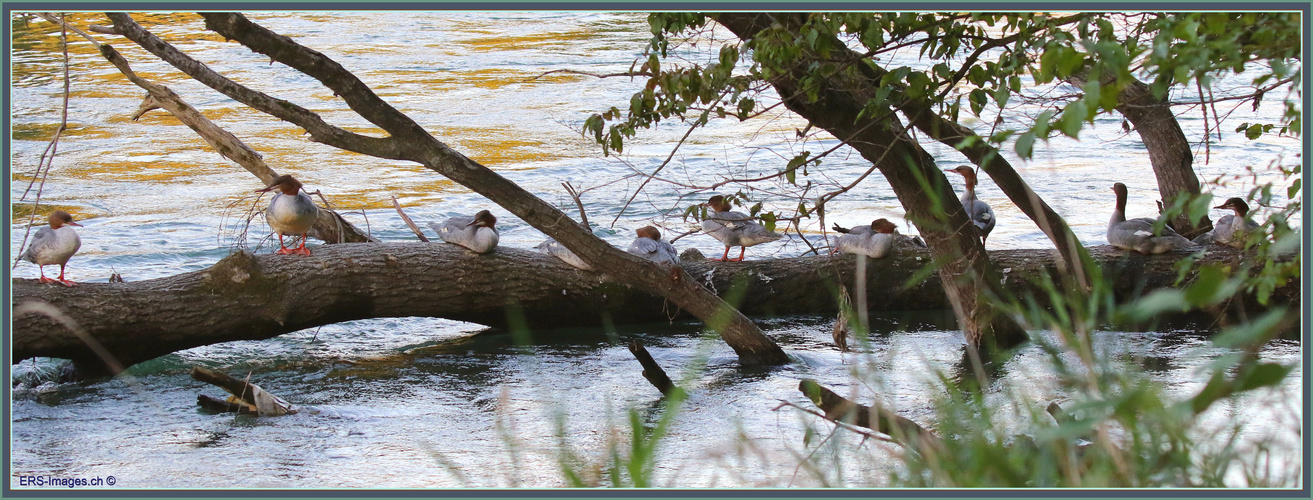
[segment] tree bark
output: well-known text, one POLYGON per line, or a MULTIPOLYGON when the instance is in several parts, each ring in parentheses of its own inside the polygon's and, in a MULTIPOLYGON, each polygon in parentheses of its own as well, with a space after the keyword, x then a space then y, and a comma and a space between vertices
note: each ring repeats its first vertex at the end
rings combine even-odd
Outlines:
MULTIPOLYGON (((996 147, 991 145, 969 128, 957 123, 945 120, 932 110, 916 102, 903 102, 906 113, 914 126, 945 145, 956 148, 981 168, 1016 206, 1033 221, 1036 225, 1053 243, 1063 257, 1058 270, 1060 276, 1070 276, 1081 290, 1089 290, 1090 279, 1084 271, 1088 254, 1063 218, 1036 193, 1028 185, 996 147)), ((861 66, 864 70, 872 72, 877 82, 882 73, 869 66, 861 66)))
MULTIPOLYGON (((852 72, 831 74, 813 101, 803 89, 813 68, 805 61, 828 59, 812 55, 800 58, 802 62, 790 68, 777 68, 770 82, 789 109, 848 144, 879 169, 889 183, 906 212, 906 216, 919 230, 939 267, 939 274, 969 346, 979 348, 991 345, 1007 348, 1025 341, 1026 333, 1012 318, 996 313, 986 297, 998 287, 998 277, 994 274, 983 246, 972 224, 943 173, 936 167, 933 159, 909 134, 892 110, 879 117, 863 116, 866 105, 875 92, 873 81, 852 72)), ((767 30, 781 26, 797 28, 806 18, 790 14, 723 13, 711 16, 744 41, 751 41, 767 30)), ((840 41, 831 40, 830 47, 844 47, 840 41)), ((855 60, 858 56, 848 51, 848 60, 855 60)))
MULTIPOLYGON (((580 271, 543 253, 504 247, 482 256, 448 243, 350 243, 315 248, 312 257, 235 253, 204 270, 157 279, 120 283, 81 283, 76 287, 46 285, 31 279, 13 279, 13 309, 23 311, 41 308, 19 307, 31 303, 49 303, 67 316, 62 320, 31 312, 12 317, 13 362, 38 356, 74 359, 83 374, 108 373, 102 354, 127 366, 183 349, 236 340, 260 340, 295 331, 349 320, 414 316, 452 319, 505 328, 515 323, 540 333, 555 327, 598 327, 693 318, 643 288, 626 285, 604 273, 580 271), (79 324, 83 335, 101 344, 101 355, 64 324, 79 324)), ((823 256, 738 262, 684 261, 687 278, 724 296, 742 295, 741 311, 762 316, 835 314, 839 283, 854 287, 854 256, 823 256)), ((867 266, 867 308, 878 311, 951 308, 939 279, 933 275, 905 286, 933 260, 928 251, 905 250, 867 266)), ((1104 246, 1089 249, 1117 300, 1130 300, 1156 288, 1176 286, 1177 274, 1174 265, 1180 254, 1139 255, 1104 246)), ((1047 273, 1053 277, 1058 257, 1053 250, 1000 250, 991 253, 1010 295, 1031 295, 1042 304, 1048 295, 1033 283, 1047 273)), ((1237 264, 1243 253, 1218 246, 1198 262, 1237 264)), ((1298 304, 1300 286, 1293 282, 1278 290, 1272 301, 1282 304, 1298 304)))
POLYGON ((299 106, 244 87, 216 73, 140 27, 126 14, 110 13, 117 31, 198 81, 249 106, 307 129, 313 141, 381 158, 415 161, 482 195, 558 241, 596 269, 603 270, 623 282, 658 294, 704 321, 734 349, 743 365, 772 365, 788 363, 788 356, 745 316, 691 279, 672 279, 669 270, 611 246, 570 220, 564 213, 510 181, 438 141, 414 121, 382 100, 354 75, 329 58, 259 26, 238 14, 203 13, 207 28, 316 79, 342 98, 358 115, 385 130, 391 136, 383 138, 360 135, 325 123, 318 115, 299 106))
MULTIPOLYGON (((1179 198, 1193 200, 1201 195, 1200 182, 1192 167, 1193 157, 1190 144, 1166 99, 1154 97, 1150 86, 1134 79, 1120 91, 1116 110, 1128 119, 1139 135, 1148 152, 1163 206, 1170 206, 1179 198)), ((1190 239, 1212 229, 1212 224, 1207 215, 1196 225, 1186 214, 1182 212, 1168 222, 1178 233, 1190 239)), ((1084 87, 1084 75, 1069 80, 1078 87, 1084 87)))

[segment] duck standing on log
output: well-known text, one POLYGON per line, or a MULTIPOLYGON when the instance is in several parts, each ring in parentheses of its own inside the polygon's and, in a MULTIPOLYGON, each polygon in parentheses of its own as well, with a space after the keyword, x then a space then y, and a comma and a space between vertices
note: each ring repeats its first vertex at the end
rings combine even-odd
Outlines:
POLYGON ((721 195, 712 196, 705 204, 714 211, 700 223, 705 232, 726 245, 725 252, 719 261, 742 261, 747 247, 780 239, 783 235, 768 230, 763 226, 754 221, 746 214, 732 210, 731 203, 721 195), (736 259, 729 259, 728 254, 732 246, 741 246, 740 256, 736 259))
POLYGON ((1158 234, 1154 234, 1153 227, 1156 221, 1149 218, 1138 218, 1127 220, 1125 216, 1125 209, 1127 198, 1127 186, 1117 181, 1112 188, 1116 196, 1116 205, 1106 233, 1108 242, 1115 247, 1147 254, 1156 254, 1170 251, 1193 250, 1198 248, 1194 243, 1175 232, 1170 226, 1164 225, 1158 234))
POLYGON ((285 174, 275 178, 267 187, 254 191, 262 193, 277 189, 281 192, 274 195, 266 211, 266 221, 279 237, 280 247, 276 254, 298 254, 308 256, 312 254, 305 246, 307 234, 318 218, 318 209, 309 195, 300 192, 302 183, 290 175, 285 174), (300 244, 296 249, 289 249, 284 245, 283 238, 285 234, 302 236, 300 244))
POLYGON ((965 181, 965 189, 960 201, 970 219, 979 230, 983 246, 989 234, 995 226, 996 222, 994 213, 988 204, 976 198, 974 189, 977 182, 976 172, 969 166, 963 165, 953 169, 946 169, 945 172, 956 173, 963 176, 965 181))
POLYGON ((459 216, 448 219, 442 223, 429 223, 430 228, 437 232, 442 241, 462 246, 481 255, 494 251, 500 237, 495 227, 496 218, 487 210, 481 210, 473 216, 459 216))
POLYGON ((1198 245, 1205 246, 1213 243, 1238 248, 1244 248, 1246 235, 1253 231, 1258 229, 1259 225, 1255 222, 1248 218, 1249 207, 1243 199, 1236 197, 1227 199, 1224 204, 1213 208, 1220 209, 1228 209, 1233 210, 1234 214, 1221 217, 1216 223, 1213 230, 1196 237, 1193 242, 1198 245))
POLYGON ((663 265, 681 265, 677 250, 669 243, 661 240, 661 236, 658 230, 652 226, 646 226, 636 230, 637 237, 626 250, 630 253, 663 265))
POLYGON ((80 238, 72 226, 82 227, 79 223, 74 222, 70 214, 62 210, 54 210, 49 217, 49 226, 38 230, 23 255, 21 259, 37 264, 40 270, 41 276, 39 282, 44 283, 60 283, 68 287, 76 286, 74 282, 66 280, 64 276, 65 266, 68 261, 80 248, 80 238), (44 277, 44 265, 60 264, 61 270, 58 280, 44 277))

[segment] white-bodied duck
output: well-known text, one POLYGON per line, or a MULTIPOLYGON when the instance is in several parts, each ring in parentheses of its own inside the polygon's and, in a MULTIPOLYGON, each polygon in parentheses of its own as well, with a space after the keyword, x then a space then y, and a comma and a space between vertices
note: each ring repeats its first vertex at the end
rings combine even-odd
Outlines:
POLYGON ((539 251, 549 254, 561 260, 569 265, 582 270, 589 271, 594 268, 585 262, 570 250, 552 238, 549 238, 535 247, 539 251))
POLYGON ((1127 197, 1127 186, 1117 181, 1112 188, 1116 196, 1116 206, 1107 229, 1107 241, 1115 247, 1147 254, 1154 254, 1182 250, 1193 250, 1198 248, 1194 243, 1175 232, 1170 226, 1164 225, 1156 235, 1153 230, 1155 219, 1145 218, 1126 219, 1125 212, 1127 197))
POLYGON ((55 210, 49 217, 49 226, 39 229, 22 255, 22 259, 37 264, 41 272, 40 283, 58 283, 72 287, 76 284, 65 279, 64 274, 65 266, 68 261, 80 248, 80 238, 72 226, 82 227, 79 223, 74 222, 70 214, 62 210, 55 210), (44 265, 60 264, 61 271, 58 279, 44 277, 44 265))
POLYGON ((1218 244, 1239 248, 1243 248, 1245 244, 1245 236, 1259 227, 1257 223, 1248 218, 1249 207, 1245 201, 1240 198, 1234 197, 1229 199, 1221 205, 1213 208, 1220 209, 1228 209, 1233 210, 1234 214, 1221 217, 1214 225, 1214 229, 1195 238, 1194 243, 1200 245, 1218 244))
POLYGON ((835 224, 834 229, 842 234, 835 243, 833 253, 841 252, 846 254, 863 255, 873 258, 881 258, 895 251, 895 245, 905 239, 910 243, 911 239, 896 232, 896 225, 884 218, 874 220, 869 226, 858 226, 848 229, 842 227, 835 224))
POLYGON ((990 206, 976 197, 974 189, 977 183, 977 177, 975 171, 969 166, 964 165, 951 169, 946 169, 945 172, 956 173, 963 176, 965 181, 965 189, 960 201, 970 219, 979 230, 983 246, 989 234, 995 226, 996 222, 994 213, 990 206))
POLYGON ((445 242, 459 245, 480 254, 484 254, 494 251, 500 237, 495 227, 496 219, 488 210, 481 210, 473 216, 459 216, 448 219, 442 223, 429 223, 430 228, 437 232, 440 238, 445 242))
POLYGON ((681 265, 677 250, 669 243, 661 240, 661 236, 658 230, 652 226, 646 226, 636 230, 637 237, 626 250, 630 253, 663 265, 681 265))
POLYGON ((701 223, 701 227, 705 232, 723 243, 726 247, 724 254, 720 260, 742 261, 747 247, 780 239, 782 235, 768 230, 763 226, 754 221, 746 214, 732 210, 731 203, 721 195, 712 196, 705 205, 713 210, 701 223), (728 259, 729 250, 734 246, 741 246, 740 256, 736 259, 728 259))
POLYGON ((255 192, 268 192, 276 189, 281 191, 274 195, 266 211, 266 219, 269 225, 279 237, 280 247, 276 254, 298 254, 308 256, 312 254, 305 246, 307 233, 312 228, 318 217, 318 209, 309 195, 300 192, 302 183, 290 175, 283 174, 277 177, 265 188, 257 190, 255 192), (288 249, 283 242, 284 235, 299 235, 301 239, 300 245, 294 249, 288 249))

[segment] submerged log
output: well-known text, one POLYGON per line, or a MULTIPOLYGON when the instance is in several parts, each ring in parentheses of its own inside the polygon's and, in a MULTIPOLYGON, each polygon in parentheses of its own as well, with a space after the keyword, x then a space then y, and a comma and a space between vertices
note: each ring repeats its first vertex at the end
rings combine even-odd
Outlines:
POLYGON ((277 416, 298 413, 288 403, 264 390, 260 387, 245 380, 239 380, 224 373, 197 366, 192 368, 190 375, 193 379, 220 387, 233 396, 226 401, 203 395, 198 395, 198 405, 216 411, 252 414, 260 416, 277 416))
POLYGON ((823 411, 826 419, 867 428, 889 436, 894 441, 922 454, 930 453, 943 454, 943 444, 939 436, 911 420, 901 416, 877 403, 870 406, 861 405, 845 398, 809 379, 805 379, 799 382, 799 390, 819 408, 823 411))
MULTIPOLYGON (((444 318, 498 327, 521 324, 535 330, 665 321, 687 318, 657 296, 617 283, 601 273, 581 271, 545 254, 505 246, 488 255, 477 255, 454 245, 429 243, 350 243, 315 247, 313 256, 232 254, 208 269, 157 279, 120 283, 82 283, 76 287, 52 286, 29 279, 13 279, 12 306, 36 301, 51 304, 73 319, 125 367, 182 349, 237 340, 260 340, 295 331, 349 320, 411 316, 444 318)), ((851 284, 855 265, 852 255, 725 262, 685 260, 688 275, 723 297, 736 287, 746 287, 738 307, 748 315, 835 314, 839 283, 851 284)), ((870 263, 867 274, 867 307, 872 311, 950 308, 936 273, 922 271, 931 261, 928 253, 909 250, 870 263)), ((59 322, 43 314, 24 314, 13 317, 13 363, 35 356, 73 359, 85 373, 104 372, 104 363, 86 343, 59 322)), ((1089 249, 1120 300, 1176 283, 1174 264, 1182 255, 1137 256, 1104 246, 1089 249)), ((1056 269, 1053 250, 999 250, 990 255, 1013 294, 1036 293, 1031 280, 1056 269)), ((1299 284, 1293 281, 1278 289, 1273 300, 1283 304, 1299 303, 1299 284)), ((1199 262, 1234 262, 1239 253, 1218 247, 1199 262)))
POLYGON ((638 339, 630 340, 629 349, 643 367, 642 376, 661 392, 662 396, 669 396, 675 391, 679 389, 655 360, 638 339))

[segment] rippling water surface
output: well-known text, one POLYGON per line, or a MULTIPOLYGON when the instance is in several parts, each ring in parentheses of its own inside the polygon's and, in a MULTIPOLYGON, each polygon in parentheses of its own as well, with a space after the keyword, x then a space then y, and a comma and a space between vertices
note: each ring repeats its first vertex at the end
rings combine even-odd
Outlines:
MULTIPOLYGON (((925 314, 880 316, 865 353, 841 355, 829 343, 829 318, 803 317, 763 320, 762 327, 796 359, 790 366, 766 371, 743 370, 724 343, 702 339, 695 324, 651 325, 610 332, 537 332, 533 348, 476 325, 420 318, 350 322, 258 342, 236 342, 189 350, 135 366, 125 377, 82 384, 43 383, 59 365, 50 359, 14 365, 12 487, 20 475, 116 476, 119 487, 485 487, 561 485, 560 456, 567 449, 585 464, 602 464, 608 439, 627 436, 629 407, 650 423, 657 419, 658 398, 623 343, 640 337, 671 373, 706 365, 684 384, 693 392, 658 461, 657 481, 663 486, 879 486, 890 471, 886 448, 869 442, 842 455, 846 469, 825 480, 793 467, 811 417, 780 405, 780 400, 802 403, 796 382, 809 377, 863 400, 876 394, 907 417, 926 423, 933 409, 925 383, 958 361, 962 342, 951 321, 925 314), (274 420, 210 414, 196 410, 195 396, 219 391, 186 377, 193 364, 243 375, 308 411, 274 420), (866 378, 854 378, 856 368, 875 368, 866 378)), ((657 168, 685 131, 677 122, 640 135, 619 158, 605 158, 578 130, 588 114, 626 105, 642 81, 589 76, 627 71, 647 42, 647 25, 640 14, 361 12, 299 15, 263 13, 252 19, 334 58, 444 142, 574 215, 575 210, 561 182, 592 189, 582 197, 601 238, 625 246, 637 227, 657 222, 673 234, 692 228, 678 212, 706 195, 683 197, 667 183, 654 183, 610 226, 640 180, 629 175, 657 168)), ((82 249, 67 269, 70 280, 102 281, 115 271, 131 282, 206 268, 238 246, 270 251, 260 219, 243 240, 239 231, 262 183, 209 148, 190 130, 160 110, 130 121, 143 94, 79 39, 73 39, 69 123, 41 194, 42 205, 64 208, 82 222, 82 249)), ((256 150, 276 171, 293 174, 382 241, 414 239, 390 205, 393 194, 420 225, 486 207, 498 214, 503 246, 533 247, 543 235, 474 193, 420 166, 356 155, 309 142, 299 128, 256 113, 192 81, 122 39, 102 38, 123 52, 138 73, 168 87, 256 150)), ((1016 168, 1070 223, 1085 244, 1100 244, 1112 204, 1109 186, 1119 180, 1132 186, 1131 215, 1152 215, 1156 190, 1145 151, 1113 118, 1105 118, 1078 141, 1056 140, 1016 168)), ((61 86, 58 32, 45 23, 13 21, 11 199, 21 198, 57 125, 61 86)), ((357 132, 378 133, 316 82, 204 30, 195 14, 136 16, 143 25, 228 77, 319 112, 329 122, 357 132)), ((787 114, 740 124, 723 121, 693 135, 665 170, 671 179, 689 183, 777 170, 800 147, 789 142, 806 123, 787 114)), ((1203 180, 1224 179, 1228 185, 1212 187, 1219 197, 1242 196, 1257 183, 1279 180, 1269 165, 1298 162, 1299 142, 1268 137, 1253 142, 1226 132, 1197 155, 1196 168, 1203 180)), ((1179 395, 1202 386, 1195 369, 1213 354, 1200 328, 1154 333, 1104 332, 1109 348, 1150 355, 1146 367, 1179 395)), ((1218 412, 1256 412, 1256 431, 1289 438, 1299 431, 1299 376, 1284 390, 1227 404, 1218 412)), ((901 209, 877 173, 828 207, 828 221, 851 226, 882 216, 901 219, 901 209)), ((988 241, 991 249, 1045 247, 1049 242, 984 178, 978 192, 998 213, 999 225, 988 241)), ((809 178, 819 185, 851 183, 869 167, 856 155, 840 150, 809 178)), ((1033 388, 1037 400, 1062 398, 1028 367, 1038 350, 1014 358, 1005 376, 1033 388)), ((799 255, 808 248, 796 236, 749 250, 749 257, 799 255)), ((16 256, 27 230, 31 209, 14 201, 9 250, 16 256)), ((704 235, 690 235, 676 245, 712 254, 724 248, 704 235)), ((1263 354, 1277 361, 1298 360, 1300 345, 1277 342, 1263 354)), ((1202 136, 1199 113, 1179 117, 1190 138, 1202 136)), ((790 210, 797 202, 756 193, 769 209, 790 210)), ((943 166, 963 161, 949 149, 933 148, 943 166)), ((819 222, 809 218, 801 231, 819 244, 819 222)), ((34 279, 37 267, 23 263, 12 274, 34 279)), ((75 22, 108 24, 102 16, 79 15, 75 22)), ((809 150, 827 150, 834 141, 820 138, 809 150)), ((1237 120, 1253 114, 1247 107, 1233 111, 1237 120)), ((1257 116, 1278 112, 1269 104, 1257 116)))

